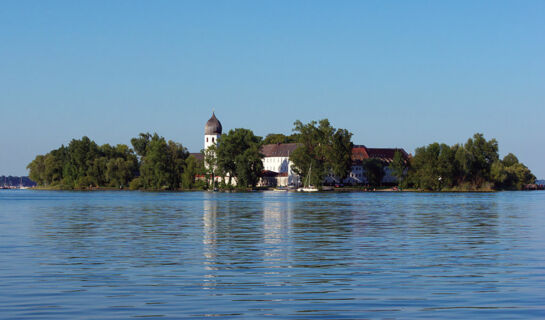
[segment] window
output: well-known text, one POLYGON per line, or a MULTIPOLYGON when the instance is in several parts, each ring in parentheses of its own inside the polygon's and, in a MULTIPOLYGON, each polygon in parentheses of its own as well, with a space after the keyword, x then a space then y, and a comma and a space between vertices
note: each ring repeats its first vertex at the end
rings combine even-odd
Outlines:
POLYGON ((212 138, 212 142, 214 143, 214 138, 212 138))
POLYGON ((208 136, 206 139, 206 142, 208 142, 208 136))

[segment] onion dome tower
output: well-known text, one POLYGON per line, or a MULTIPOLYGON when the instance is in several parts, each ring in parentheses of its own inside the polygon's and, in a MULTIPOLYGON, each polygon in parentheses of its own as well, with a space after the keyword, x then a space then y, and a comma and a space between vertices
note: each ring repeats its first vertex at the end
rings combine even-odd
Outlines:
POLYGON ((205 129, 204 144, 204 148, 205 150, 212 145, 217 145, 217 141, 220 136, 221 136, 222 132, 222 126, 220 121, 218 120, 213 111, 213 113, 210 119, 206 122, 205 129))

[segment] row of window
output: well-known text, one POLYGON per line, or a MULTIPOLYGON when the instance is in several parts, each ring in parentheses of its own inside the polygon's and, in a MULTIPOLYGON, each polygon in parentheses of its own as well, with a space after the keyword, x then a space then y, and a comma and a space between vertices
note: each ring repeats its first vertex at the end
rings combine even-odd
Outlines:
POLYGON ((281 162, 285 161, 285 159, 274 157, 275 158, 267 157, 265 158, 265 162, 281 162))

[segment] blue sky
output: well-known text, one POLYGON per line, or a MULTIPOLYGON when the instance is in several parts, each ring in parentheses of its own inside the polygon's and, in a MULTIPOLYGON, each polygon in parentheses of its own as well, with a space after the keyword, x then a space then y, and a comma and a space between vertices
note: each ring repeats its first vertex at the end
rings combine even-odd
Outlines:
POLYGON ((373 147, 402 147, 411 153, 417 147, 437 141, 450 144, 463 142, 477 131, 499 141, 501 156, 513 151, 539 178, 545 178, 545 138, 543 122, 545 118, 545 1, 269 1, 3 1, 0 13, 0 115, 2 131, 0 138, 0 174, 22 175, 27 173, 25 166, 35 157, 85 134, 100 144, 130 143, 130 138, 147 131, 156 132, 197 152, 202 148, 204 124, 214 108, 225 129, 248 127, 259 135, 275 132, 290 133, 294 121, 327 118, 337 127, 346 128, 354 133, 353 142, 373 147))

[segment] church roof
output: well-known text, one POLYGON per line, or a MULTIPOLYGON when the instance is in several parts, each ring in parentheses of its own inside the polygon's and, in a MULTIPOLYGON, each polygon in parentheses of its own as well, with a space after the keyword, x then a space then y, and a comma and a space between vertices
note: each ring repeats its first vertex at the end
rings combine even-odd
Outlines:
POLYGON ((266 157, 289 157, 290 153, 291 155, 295 149, 301 145, 302 144, 296 143, 280 143, 276 144, 267 144, 262 146, 261 153, 266 157))
POLYGON ((401 148, 369 148, 363 145, 354 145, 352 152, 352 161, 358 162, 369 158, 373 158, 381 160, 388 163, 392 162, 394 156, 396 151, 399 151, 406 162, 409 156, 405 150, 401 148))
POLYGON ((399 151, 404 159, 408 159, 408 155, 404 149, 396 148, 367 148, 367 154, 368 152, 370 158, 376 158, 386 162, 392 162, 393 159, 396 151, 399 151))
POLYGON ((205 135, 221 135, 222 133, 222 126, 219 120, 218 120, 213 112, 212 116, 207 122, 205 126, 205 135))

